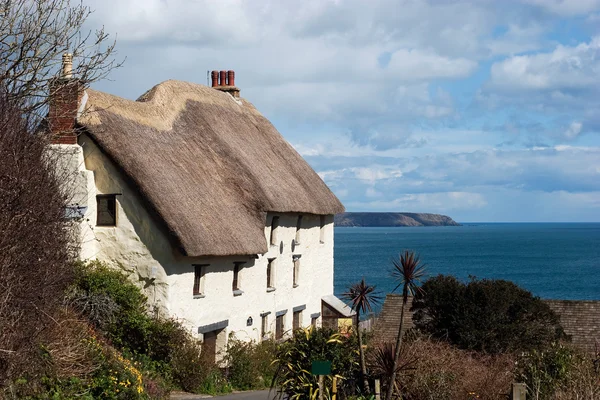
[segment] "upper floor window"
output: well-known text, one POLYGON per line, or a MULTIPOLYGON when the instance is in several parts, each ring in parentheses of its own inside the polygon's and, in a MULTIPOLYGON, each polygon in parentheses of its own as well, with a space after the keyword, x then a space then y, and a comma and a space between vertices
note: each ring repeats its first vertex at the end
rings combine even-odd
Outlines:
POLYGON ((300 263, 300 255, 294 255, 293 258, 293 286, 294 288, 298 286, 299 284, 300 263))
POLYGON ((246 262, 235 262, 234 265, 233 274, 232 289, 234 293, 234 295, 240 295, 243 293, 241 290, 240 271, 245 263, 246 262))
POLYGON ((267 270, 267 277, 266 275, 267 283, 267 291, 271 291, 275 289, 274 280, 274 268, 275 260, 273 257, 272 259, 268 259, 267 270))
POLYGON ((325 241, 325 215, 320 215, 320 243, 324 243, 325 241))
POLYGON ((206 267, 208 267, 208 264, 199 264, 194 266, 194 279, 193 292, 193 296, 204 296, 205 290, 205 279, 206 267))
POLYGON ((279 216, 273 216, 272 218, 270 236, 270 244, 273 245, 277 245, 277 229, 279 225, 279 216))
POLYGON ((301 215, 299 215, 297 221, 296 230, 295 243, 298 244, 300 243, 300 239, 302 224, 303 216, 301 215))
POLYGON ((105 194, 96 196, 97 206, 97 226, 116 226, 117 219, 116 216, 116 194, 105 194))

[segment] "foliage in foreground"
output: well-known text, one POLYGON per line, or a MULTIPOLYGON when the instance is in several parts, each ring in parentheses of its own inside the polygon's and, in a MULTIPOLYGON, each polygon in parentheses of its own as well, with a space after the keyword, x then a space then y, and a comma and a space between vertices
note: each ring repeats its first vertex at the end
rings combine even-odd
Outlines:
POLYGON ((478 280, 473 278, 466 284, 459 281, 454 277, 440 275, 426 281, 423 286, 423 290, 415 296, 413 304, 415 326, 421 331, 436 338, 447 340, 460 348, 485 352, 494 354, 545 348, 564 336, 558 317, 543 301, 511 282, 502 280, 478 280))
POLYGON ((280 345, 275 363, 277 367, 272 384, 278 388, 280 398, 286 395, 291 399, 311 399, 318 394, 318 377, 311 373, 312 361, 331 361, 331 371, 332 375, 325 377, 325 390, 324 395, 326 399, 331 399, 332 376, 336 376, 338 380, 338 392, 353 392, 354 384, 359 372, 358 354, 356 340, 354 335, 347 338, 334 331, 329 329, 309 327, 297 330, 292 338, 280 345))
POLYGON ((36 349, 38 343, 46 328, 54 323, 53 319, 61 305, 60 293, 70 284, 73 270, 72 266, 77 250, 75 237, 72 225, 65 217, 65 206, 70 199, 66 199, 60 184, 62 179, 69 179, 69 176, 62 176, 52 162, 45 139, 30 132, 21 111, 8 100, 1 86, 0 79, 0 295, 0 387, 23 374, 37 374, 41 365, 36 349))

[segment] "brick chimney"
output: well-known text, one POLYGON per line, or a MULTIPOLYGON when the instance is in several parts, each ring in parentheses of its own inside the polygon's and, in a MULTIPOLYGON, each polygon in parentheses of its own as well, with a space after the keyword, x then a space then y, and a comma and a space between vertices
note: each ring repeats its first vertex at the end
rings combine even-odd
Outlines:
POLYGON ((60 76, 51 80, 50 85, 49 102, 48 123, 49 131, 52 136, 51 143, 56 144, 77 144, 77 134, 75 127, 78 109, 83 92, 83 85, 81 81, 72 77, 72 54, 65 53, 62 57, 62 66, 60 76))
POLYGON ((240 98, 240 89, 235 86, 235 74, 233 70, 225 71, 218 71, 214 70, 211 74, 212 82, 212 87, 217 90, 223 91, 228 93, 235 98, 240 98))

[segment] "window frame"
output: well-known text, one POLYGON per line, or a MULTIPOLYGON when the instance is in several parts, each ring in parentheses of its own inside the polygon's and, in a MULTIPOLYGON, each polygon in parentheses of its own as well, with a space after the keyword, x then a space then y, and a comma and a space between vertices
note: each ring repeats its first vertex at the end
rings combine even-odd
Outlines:
POLYGON ((114 193, 108 194, 96 194, 96 226, 101 227, 116 227, 118 222, 117 201, 116 197, 120 194, 114 193), (100 213, 101 211, 99 205, 101 200, 108 200, 109 202, 107 206, 108 211, 105 211, 110 214, 110 201, 112 201, 113 215, 113 223, 108 224, 104 223, 100 223, 100 213))
POLYGON ((244 261, 236 261, 238 262, 234 262, 233 274, 232 285, 232 290, 234 294, 234 296, 242 294, 241 285, 240 272, 246 262, 244 261))
POLYGON ((280 217, 275 215, 272 218, 271 222, 270 241, 270 245, 275 246, 277 245, 277 229, 278 231, 280 217))
POLYGON ((300 244, 300 239, 302 226, 303 218, 304 217, 301 213, 297 218, 296 230, 295 237, 295 243, 296 245, 300 244))
POLYGON ((294 255, 292 256, 293 262, 293 288, 295 288, 299 286, 300 278, 299 280, 300 270, 300 261, 301 255, 294 255))
POLYGON ((267 266, 266 270, 267 276, 267 291, 272 291, 276 288, 274 284, 275 282, 275 262, 276 258, 271 258, 267 259, 267 266))
POLYGON ((192 264, 194 268, 194 274, 193 297, 196 298, 201 298, 205 297, 205 284, 206 268, 211 264, 192 264))

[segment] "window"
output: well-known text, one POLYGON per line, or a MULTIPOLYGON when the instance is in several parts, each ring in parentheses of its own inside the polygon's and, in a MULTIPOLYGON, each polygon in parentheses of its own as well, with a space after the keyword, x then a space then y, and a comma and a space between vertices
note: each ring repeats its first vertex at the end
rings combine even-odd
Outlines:
POLYGON ((209 264, 202 264, 198 265, 194 265, 194 279, 193 292, 193 296, 204 296, 204 288, 205 274, 206 268, 209 264))
POLYGON ((279 225, 279 217, 277 216, 273 216, 272 219, 271 225, 270 240, 270 244, 273 245, 277 245, 277 241, 276 232, 279 225))
POLYGON ((293 312, 293 329, 295 330, 300 328, 301 327, 302 315, 302 310, 293 312))
POLYGON ((317 328, 317 325, 318 317, 316 317, 312 316, 311 319, 311 326, 315 328, 317 328))
POLYGON ((325 241, 325 217, 326 216, 322 215, 320 217, 320 243, 324 243, 325 241))
POLYGON ((240 278, 239 273, 245 263, 246 262, 235 262, 234 265, 233 274, 232 289, 234 293, 234 295, 241 295, 242 293, 241 289, 240 278))
POLYGON ((300 233, 302 225, 302 221, 303 217, 302 215, 299 215, 297 221, 296 230, 295 243, 298 244, 300 243, 300 233))
POLYGON ((285 327, 284 324, 284 320, 285 314, 281 315, 276 316, 276 331, 275 338, 278 339, 284 338, 283 337, 285 327))
POLYGON ((293 286, 294 288, 298 286, 299 284, 299 277, 300 259, 300 255, 294 255, 293 258, 293 286))
POLYGON ((108 194, 104 195, 96 195, 97 205, 97 226, 116 226, 116 194, 108 194))
POLYGON ((261 317, 261 339, 265 340, 267 337, 269 331, 268 328, 268 313, 266 314, 262 314, 261 317))
POLYGON ((268 289, 273 289, 275 288, 274 281, 274 264, 275 258, 270 258, 272 259, 268 259, 267 269, 266 274, 267 272, 266 280, 267 278, 267 291, 271 291, 268 289))

